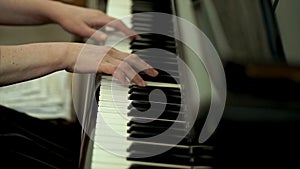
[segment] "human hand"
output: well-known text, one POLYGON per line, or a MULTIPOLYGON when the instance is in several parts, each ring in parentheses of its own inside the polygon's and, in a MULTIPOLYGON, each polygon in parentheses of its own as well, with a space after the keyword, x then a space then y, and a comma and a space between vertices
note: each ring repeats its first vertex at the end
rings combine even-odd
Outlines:
POLYGON ((111 47, 91 45, 85 45, 81 44, 71 43, 68 48, 67 57, 65 60, 67 66, 66 66, 65 70, 69 72, 82 73, 102 73, 111 74, 121 82, 121 84, 126 85, 128 82, 128 80, 140 86, 146 86, 145 81, 136 73, 142 71, 148 75, 154 77, 158 75, 158 72, 151 66, 134 54, 130 54, 119 51, 111 47))
POLYGON ((107 15, 101 11, 93 9, 85 8, 61 3, 57 3, 55 6, 54 12, 49 13, 49 17, 54 21, 61 25, 64 29, 71 33, 81 36, 91 38, 98 41, 106 41, 107 35, 101 31, 96 29, 106 25, 122 32, 126 35, 132 37, 138 36, 120 20, 114 18, 107 15))

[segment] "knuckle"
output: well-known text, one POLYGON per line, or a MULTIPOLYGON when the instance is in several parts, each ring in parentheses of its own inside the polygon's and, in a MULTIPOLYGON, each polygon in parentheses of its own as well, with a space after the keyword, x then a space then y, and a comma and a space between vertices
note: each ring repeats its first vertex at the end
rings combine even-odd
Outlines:
POLYGON ((132 69, 130 65, 125 62, 122 62, 120 66, 121 66, 121 68, 125 71, 129 71, 127 72, 132 71, 132 69))
POLYGON ((115 74, 113 73, 117 72, 117 67, 114 65, 108 65, 106 70, 105 73, 111 74, 115 74))
POLYGON ((115 49, 112 47, 107 46, 103 46, 103 48, 104 52, 108 54, 109 55, 111 55, 115 53, 115 49))
POLYGON ((129 60, 138 60, 140 58, 135 54, 130 54, 128 57, 129 60))

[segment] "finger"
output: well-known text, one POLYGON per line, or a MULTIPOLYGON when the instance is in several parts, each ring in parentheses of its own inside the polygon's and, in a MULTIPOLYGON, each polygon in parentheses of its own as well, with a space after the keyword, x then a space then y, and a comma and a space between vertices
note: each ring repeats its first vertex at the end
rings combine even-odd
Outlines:
POLYGON ((111 57, 106 63, 101 65, 101 71, 105 73, 111 74, 119 80, 121 84, 126 85, 127 85, 128 81, 127 83, 126 77, 134 83, 138 85, 143 87, 146 86, 146 82, 133 70, 131 66, 127 64, 127 63, 115 58, 111 57))
POLYGON ((111 53, 112 56, 121 60, 123 60, 130 64, 132 66, 136 68, 139 72, 142 71, 148 75, 154 77, 156 77, 158 75, 158 71, 155 70, 152 66, 148 64, 143 60, 135 54, 130 54, 126 53, 116 50, 112 50, 111 53))
POLYGON ((125 62, 121 62, 118 66, 116 71, 120 71, 124 73, 131 81, 139 86, 144 86, 142 87, 146 86, 146 83, 130 65, 125 62))
POLYGON ((126 76, 123 72, 118 69, 113 73, 113 75, 117 80, 118 78, 118 80, 121 84, 125 86, 128 85, 128 80, 127 82, 126 76))
MULTIPOLYGON (((128 83, 128 81, 127 81, 125 73, 123 73, 121 69, 117 67, 121 64, 122 61, 114 58, 112 57, 110 57, 110 58, 105 61, 112 67, 115 67, 114 70, 115 68, 114 72, 109 72, 123 85, 127 85, 128 83)), ((112 70, 111 68, 110 70, 112 70)))
POLYGON ((131 29, 124 24, 125 23, 120 20, 117 20, 116 18, 116 20, 108 24, 110 26, 116 29, 121 31, 122 32, 126 35, 131 37, 132 38, 138 38, 138 35, 131 29))
POLYGON ((138 38, 139 36, 131 29, 127 26, 126 25, 122 20, 112 17, 106 17, 107 21, 105 22, 109 23, 107 25, 118 30, 122 32, 126 35, 131 37, 132 38, 138 38))
POLYGON ((112 74, 117 70, 117 66, 107 62, 102 64, 101 64, 98 69, 98 73, 101 73, 112 74))
POLYGON ((126 57, 125 61, 131 65, 132 65, 140 71, 142 71, 148 75, 154 77, 156 77, 158 75, 158 71, 155 70, 152 66, 148 64, 143 60, 135 54, 130 54, 130 55, 126 57))
POLYGON ((81 36, 88 37, 93 39, 99 42, 101 42, 106 41, 107 37, 107 35, 103 32, 99 30, 94 29, 90 27, 87 25, 82 25, 82 26, 81 30, 82 34, 81 36))
POLYGON ((91 37, 93 39, 99 42, 103 42, 107 40, 107 35, 103 32, 98 30, 97 29, 91 37))

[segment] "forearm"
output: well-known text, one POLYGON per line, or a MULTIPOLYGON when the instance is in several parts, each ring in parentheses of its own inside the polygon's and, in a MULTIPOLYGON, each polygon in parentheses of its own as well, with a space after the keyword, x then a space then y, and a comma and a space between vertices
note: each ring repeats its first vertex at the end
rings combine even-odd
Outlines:
POLYGON ((52 19, 49 15, 54 11, 59 9, 54 9, 62 5, 62 3, 56 1, 48 0, 0 0, 0 8, 1 12, 0 19, 0 24, 9 25, 35 25, 49 23, 54 21, 52 19))
POLYGON ((81 43, 73 43, 59 42, 57 43, 41 43, 21 45, 11 46, 0 46, 0 86, 8 85, 36 78, 49 74, 56 71, 65 70, 69 72, 82 73, 104 73, 111 74, 117 78, 121 83, 126 84, 128 79, 140 86, 145 86, 145 82, 143 80, 136 72, 142 71, 151 76, 157 76, 158 72, 154 70, 151 66, 140 59, 137 55, 125 53, 109 47, 83 44, 81 43))
POLYGON ((33 44, 13 46, 0 46, 0 86, 2 86, 24 81, 40 77, 53 72, 65 69, 65 61, 64 57, 66 56, 67 48, 67 43, 39 43, 37 44, 33 44))

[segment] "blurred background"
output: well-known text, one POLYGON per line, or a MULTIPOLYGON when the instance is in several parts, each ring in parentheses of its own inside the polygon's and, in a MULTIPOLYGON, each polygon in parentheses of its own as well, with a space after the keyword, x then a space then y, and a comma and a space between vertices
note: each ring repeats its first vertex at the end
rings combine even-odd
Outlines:
POLYGON ((298 134, 300 130, 300 48, 300 20, 299 16, 300 0, 253 0, 249 1, 241 0, 195 0, 192 5, 198 12, 197 22, 216 47, 224 64, 227 83, 227 101, 223 117, 212 141, 216 146, 217 165, 221 168, 274 168, 299 167, 299 156, 295 155, 300 149, 298 134))

